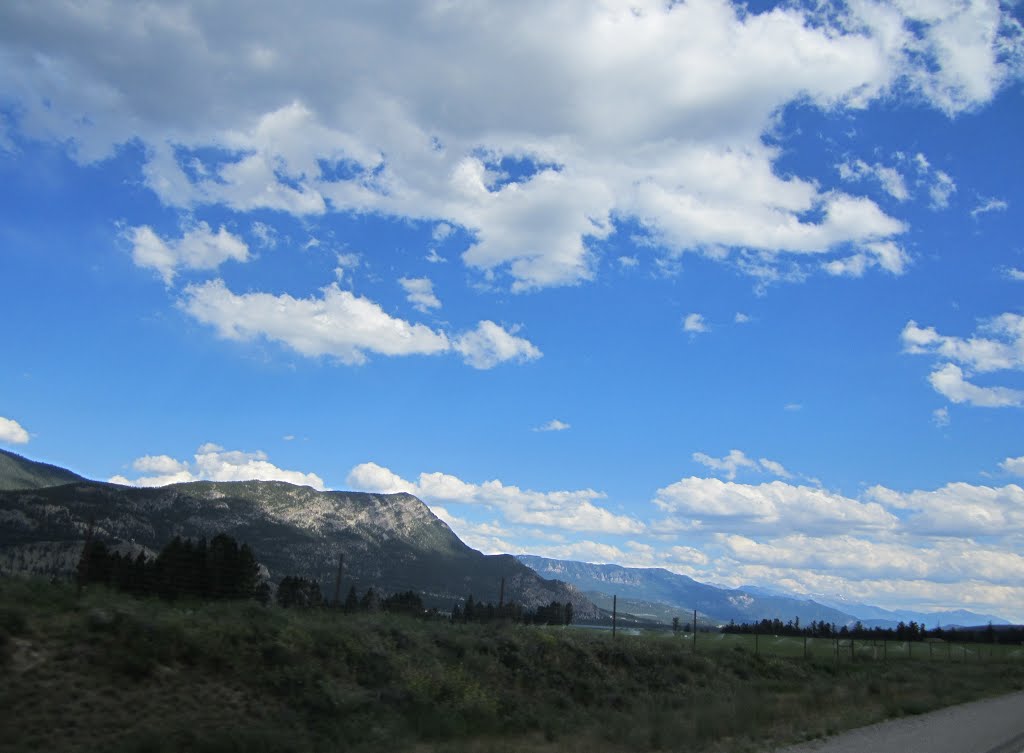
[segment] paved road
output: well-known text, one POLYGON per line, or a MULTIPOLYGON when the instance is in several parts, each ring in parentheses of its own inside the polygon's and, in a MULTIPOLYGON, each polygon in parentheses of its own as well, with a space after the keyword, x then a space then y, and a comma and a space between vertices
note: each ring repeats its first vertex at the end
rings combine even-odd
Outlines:
POLYGON ((961 705, 918 716, 903 718, 858 729, 827 739, 781 749, 776 753, 1024 753, 1024 693, 1015 693, 1010 695, 961 705))

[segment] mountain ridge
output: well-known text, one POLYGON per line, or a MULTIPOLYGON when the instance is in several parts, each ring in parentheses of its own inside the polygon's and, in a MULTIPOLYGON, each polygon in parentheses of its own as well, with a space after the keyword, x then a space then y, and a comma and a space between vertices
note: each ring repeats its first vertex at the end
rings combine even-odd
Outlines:
POLYGON ((61 467, 33 460, 12 452, 0 449, 0 491, 36 488, 41 488, 87 480, 71 471, 61 467))
POLYGON ((859 621, 866 627, 896 627, 899 622, 916 621, 934 629, 937 620, 943 628, 981 625, 991 621, 995 625, 1009 625, 1005 619, 991 615, 982 615, 963 610, 947 610, 928 613, 911 610, 890 610, 812 595, 797 595, 776 589, 754 586, 732 589, 706 584, 662 568, 632 568, 614 564, 598 564, 567 560, 558 560, 522 554, 516 557, 543 577, 557 577, 576 586, 598 603, 603 603, 593 594, 616 595, 628 604, 659 604, 676 609, 683 620, 695 609, 700 613, 699 620, 748 622, 778 618, 785 622, 798 617, 805 624, 813 620, 849 626, 859 621))
POLYGON ((533 607, 554 601, 571 602, 579 620, 600 620, 600 611, 576 589, 563 583, 544 579, 509 555, 485 555, 467 545, 419 499, 408 493, 386 494, 317 490, 280 481, 195 481, 153 488, 139 488, 82 479, 73 483, 0 491, 0 572, 20 572, 67 578, 73 572, 91 524, 96 538, 130 551, 157 551, 175 536, 194 538, 225 532, 250 545, 274 582, 287 574, 318 580, 326 594, 332 597, 340 555, 344 555, 343 594, 351 587, 389 592, 413 590, 422 594, 425 602, 443 609, 472 594, 476 600, 498 602, 503 578, 506 598, 533 607))

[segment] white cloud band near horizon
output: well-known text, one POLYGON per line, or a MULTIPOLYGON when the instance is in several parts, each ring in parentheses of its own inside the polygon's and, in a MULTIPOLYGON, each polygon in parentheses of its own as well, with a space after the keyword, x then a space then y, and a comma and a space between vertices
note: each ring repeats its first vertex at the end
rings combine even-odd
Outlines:
MULTIPOLYGON (((605 492, 588 488, 572 491, 536 491, 494 479, 477 484, 443 472, 423 472, 411 482, 384 466, 365 461, 352 467, 345 482, 349 489, 374 493, 410 493, 420 498, 468 544, 488 553, 520 553, 638 567, 662 567, 701 581, 736 586, 748 584, 774 585, 803 593, 840 594, 888 607, 973 608, 1021 619, 1020 599, 1024 594, 1024 560, 1017 545, 1024 535, 1024 488, 1016 484, 994 487, 957 482, 932 490, 898 491, 875 485, 858 498, 779 480, 753 485, 711 477, 686 477, 655 492, 646 517, 615 513, 605 492)), ((191 461, 164 455, 143 455, 131 463, 139 478, 112 477, 112 483, 153 486, 193 481, 279 480, 323 490, 328 487, 318 474, 277 467, 263 451, 232 451, 210 443, 200 446, 191 461)), ((998 464, 1007 472, 1024 474, 1023 458, 1007 458, 998 464)), ((726 462, 717 471, 727 477, 732 471, 726 462)))
POLYGON ((323 480, 318 474, 282 469, 271 463, 263 451, 250 452, 226 449, 213 443, 205 443, 198 448, 192 461, 179 460, 167 455, 145 455, 134 460, 131 465, 134 470, 145 475, 130 479, 122 475, 115 475, 107 480, 111 483, 141 487, 156 487, 202 480, 215 481, 247 481, 251 480, 280 481, 322 490, 326 488, 323 480))

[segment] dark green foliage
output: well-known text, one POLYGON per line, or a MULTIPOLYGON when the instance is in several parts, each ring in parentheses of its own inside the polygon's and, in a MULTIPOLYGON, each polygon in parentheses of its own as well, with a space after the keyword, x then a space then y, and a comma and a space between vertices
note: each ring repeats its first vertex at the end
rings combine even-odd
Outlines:
POLYGON ((185 597, 204 599, 244 599, 256 597, 260 583, 258 562, 248 545, 239 546, 233 538, 221 532, 207 544, 205 537, 196 541, 175 537, 154 560, 149 560, 141 552, 134 558, 109 549, 103 541, 91 541, 84 549, 78 570, 80 583, 107 585, 138 596, 158 595, 166 599, 185 597))
POLYGON ((286 608, 309 608, 323 606, 323 600, 319 584, 313 581, 294 576, 286 576, 279 584, 277 592, 277 604, 286 608))

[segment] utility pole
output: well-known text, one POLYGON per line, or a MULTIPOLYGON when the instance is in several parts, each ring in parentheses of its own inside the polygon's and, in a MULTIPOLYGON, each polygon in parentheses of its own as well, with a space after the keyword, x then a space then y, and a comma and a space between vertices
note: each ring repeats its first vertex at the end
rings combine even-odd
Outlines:
POLYGON ((695 608, 694 612, 693 623, 693 652, 696 653, 697 626, 697 611, 695 608))
POLYGON ((78 568, 77 579, 77 591, 76 595, 80 598, 83 585, 88 577, 89 561, 89 557, 94 531, 95 516, 90 516, 86 537, 78 568))
POLYGON ((339 560, 333 601, 335 608, 339 607, 341 605, 340 600, 340 592, 343 569, 344 556, 342 552, 339 556, 339 560))

